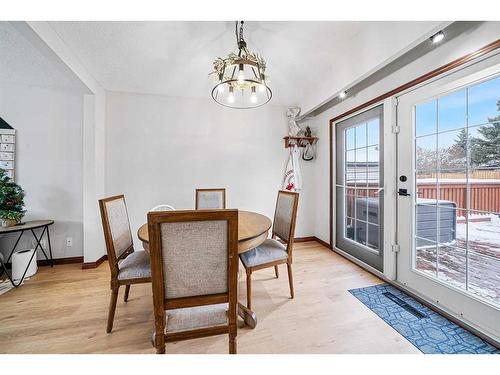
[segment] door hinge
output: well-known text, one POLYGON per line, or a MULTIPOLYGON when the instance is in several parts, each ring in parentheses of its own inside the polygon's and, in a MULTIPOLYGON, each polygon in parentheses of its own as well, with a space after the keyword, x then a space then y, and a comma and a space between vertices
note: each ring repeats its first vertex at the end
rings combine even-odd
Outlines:
POLYGON ((395 134, 399 134, 400 130, 400 127, 397 125, 393 125, 392 128, 392 133, 395 134))
POLYGON ((399 98, 397 97, 393 97, 392 100, 393 105, 396 106, 399 104, 399 98))
POLYGON ((392 246, 392 250, 394 253, 398 253, 400 250, 400 245, 398 244, 393 244, 392 246))

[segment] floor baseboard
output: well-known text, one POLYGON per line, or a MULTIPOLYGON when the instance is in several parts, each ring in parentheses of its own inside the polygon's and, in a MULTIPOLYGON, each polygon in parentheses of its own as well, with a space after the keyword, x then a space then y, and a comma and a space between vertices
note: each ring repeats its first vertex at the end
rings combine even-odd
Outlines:
MULTIPOLYGON (((54 265, 73 264, 78 263, 83 263, 83 256, 77 256, 75 257, 58 258, 52 260, 54 265)), ((50 260, 43 259, 37 261, 39 267, 40 266, 48 266, 52 265, 50 260)))
POLYGON ((317 242, 322 245, 328 248, 329 249, 331 249, 331 245, 326 242, 320 239, 315 236, 309 236, 307 237, 298 237, 294 239, 294 242, 298 243, 300 242, 304 242, 313 241, 317 242))
MULTIPOLYGON (((78 263, 83 263, 83 256, 77 256, 75 257, 56 258, 52 260, 54 265, 75 264, 78 263)), ((51 265, 51 261, 46 259, 38 259, 37 262, 38 267, 52 266, 51 265)), ((5 267, 8 269, 11 269, 11 263, 5 263, 5 267)))
POLYGON ((107 260, 107 255, 103 255, 102 257, 97 260, 93 262, 86 262, 82 264, 82 269, 92 269, 96 268, 106 260, 107 260))

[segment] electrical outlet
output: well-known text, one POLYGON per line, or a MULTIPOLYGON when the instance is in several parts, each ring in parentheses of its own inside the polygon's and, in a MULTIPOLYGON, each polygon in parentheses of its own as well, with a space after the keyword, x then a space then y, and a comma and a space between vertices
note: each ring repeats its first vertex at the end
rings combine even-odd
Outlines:
POLYGON ((72 247, 73 243, 72 237, 67 237, 66 240, 66 246, 68 247, 72 247))

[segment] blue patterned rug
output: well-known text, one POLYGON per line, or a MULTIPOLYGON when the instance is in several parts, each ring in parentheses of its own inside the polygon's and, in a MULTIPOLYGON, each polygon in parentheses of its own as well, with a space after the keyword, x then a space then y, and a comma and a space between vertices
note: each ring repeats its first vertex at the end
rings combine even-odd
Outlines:
POLYGON ((387 284, 382 284, 370 287, 348 290, 351 294, 359 300, 403 336, 422 352, 430 354, 500 354, 499 350, 468 331, 460 327, 434 311, 421 304, 405 293, 387 284))

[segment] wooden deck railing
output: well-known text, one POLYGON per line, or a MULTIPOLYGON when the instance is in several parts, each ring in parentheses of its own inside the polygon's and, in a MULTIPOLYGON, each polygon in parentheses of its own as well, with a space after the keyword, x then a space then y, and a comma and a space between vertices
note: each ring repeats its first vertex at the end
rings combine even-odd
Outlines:
MULTIPOLYGON (((469 209, 474 210, 491 212, 496 213, 500 213, 500 181, 476 180, 469 183, 469 209)), ((463 182, 448 182, 445 180, 439 182, 439 199, 455 202, 457 208, 466 208, 467 192, 467 185, 463 182)), ((425 198, 436 199, 437 195, 436 184, 420 183, 417 185, 419 198, 425 198)))

